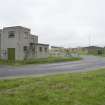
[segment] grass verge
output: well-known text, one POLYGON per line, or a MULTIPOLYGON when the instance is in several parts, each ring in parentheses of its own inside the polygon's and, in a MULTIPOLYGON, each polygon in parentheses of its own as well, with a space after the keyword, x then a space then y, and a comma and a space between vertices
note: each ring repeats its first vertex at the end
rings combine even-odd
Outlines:
POLYGON ((105 105, 105 69, 101 69, 101 70, 94 71, 86 73, 76 73, 64 74, 52 76, 53 75, 42 77, 33 77, 20 79, 8 80, 0 80, 0 105, 105 105))
POLYGON ((81 60, 81 58, 79 57, 50 57, 48 58, 33 59, 21 61, 18 61, 14 62, 4 61, 0 60, 0 64, 5 64, 17 66, 16 65, 18 66, 19 65, 34 64, 44 64, 51 63, 62 62, 75 61, 81 60))

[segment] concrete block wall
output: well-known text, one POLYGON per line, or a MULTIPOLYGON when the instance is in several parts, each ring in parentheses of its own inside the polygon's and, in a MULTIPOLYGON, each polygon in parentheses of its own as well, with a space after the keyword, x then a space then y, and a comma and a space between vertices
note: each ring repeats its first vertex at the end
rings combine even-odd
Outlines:
MULTIPOLYGON (((46 48, 47 50, 49 45, 43 44, 38 44, 38 36, 34 35, 32 35, 30 31, 32 30, 29 29, 24 27, 18 26, 14 26, 12 27, 7 27, 3 28, 0 32, 2 33, 1 38, 1 49, 2 51, 6 51, 8 54, 7 49, 10 48, 15 48, 15 56, 16 60, 24 60, 24 59, 26 55, 24 51, 24 49, 25 45, 28 49, 30 47, 30 43, 36 44, 35 45, 35 54, 33 54, 33 52, 29 49, 30 51, 28 56, 30 56, 27 58, 44 58, 48 57, 48 51, 49 50, 45 51, 46 48), (14 32, 15 36, 16 37, 13 37, 9 38, 8 35, 9 37, 9 32, 14 32), (39 50, 41 46, 42 48, 42 52, 40 51, 39 50)), ((5 58, 8 59, 6 58, 7 56, 7 54, 6 56, 5 58)), ((4 55, 2 56, 4 57, 4 55)))

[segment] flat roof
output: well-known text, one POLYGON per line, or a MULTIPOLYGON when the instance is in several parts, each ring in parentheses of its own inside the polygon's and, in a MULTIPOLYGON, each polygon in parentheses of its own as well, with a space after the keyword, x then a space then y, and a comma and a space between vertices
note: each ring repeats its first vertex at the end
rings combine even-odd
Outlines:
POLYGON ((51 46, 51 48, 65 48, 63 47, 51 46))
POLYGON ((12 26, 10 27, 5 27, 2 29, 8 29, 12 28, 19 29, 26 29, 30 31, 30 29, 26 27, 20 26, 12 26))
POLYGON ((39 37, 37 35, 29 34, 33 37, 39 37))
POLYGON ((37 43, 37 45, 49 46, 49 44, 47 44, 37 43))

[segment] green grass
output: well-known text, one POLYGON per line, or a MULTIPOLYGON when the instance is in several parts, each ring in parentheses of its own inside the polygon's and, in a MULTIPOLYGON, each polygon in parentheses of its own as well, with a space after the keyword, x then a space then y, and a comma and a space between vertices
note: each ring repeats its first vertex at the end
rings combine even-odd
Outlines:
POLYGON ((44 64, 51 63, 62 62, 75 61, 81 60, 81 58, 79 57, 70 57, 72 58, 68 57, 50 57, 48 58, 33 59, 21 61, 18 61, 14 62, 4 61, 0 60, 0 64, 4 64, 13 65, 20 65, 33 64, 44 64))
POLYGON ((77 57, 79 58, 76 57, 72 58, 74 57, 69 58, 71 57, 50 57, 48 58, 43 58, 37 59, 33 59, 25 61, 23 61, 20 63, 27 64, 39 64, 48 63, 61 62, 74 61, 81 60, 81 58, 77 57))
POLYGON ((57 75, 53 76, 53 75, 42 77, 30 77, 21 79, 7 80, 1 80, 0 83, 0 105, 105 105, 105 69, 101 69, 103 70, 92 71, 94 72, 82 73, 77 73, 65 74, 57 75))

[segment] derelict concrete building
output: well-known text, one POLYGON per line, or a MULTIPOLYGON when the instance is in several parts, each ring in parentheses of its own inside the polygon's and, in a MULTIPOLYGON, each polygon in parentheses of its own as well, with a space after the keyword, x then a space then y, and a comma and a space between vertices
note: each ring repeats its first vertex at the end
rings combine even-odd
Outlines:
POLYGON ((34 35, 31 34, 31 30, 28 28, 20 26, 14 26, 12 27, 5 27, 2 29, 0 29, 0 37, 1 45, 0 43, 1 54, 1 58, 4 59, 17 60, 21 60, 35 58, 47 58, 49 53, 49 45, 47 44, 42 44, 38 43, 38 36, 34 35))

